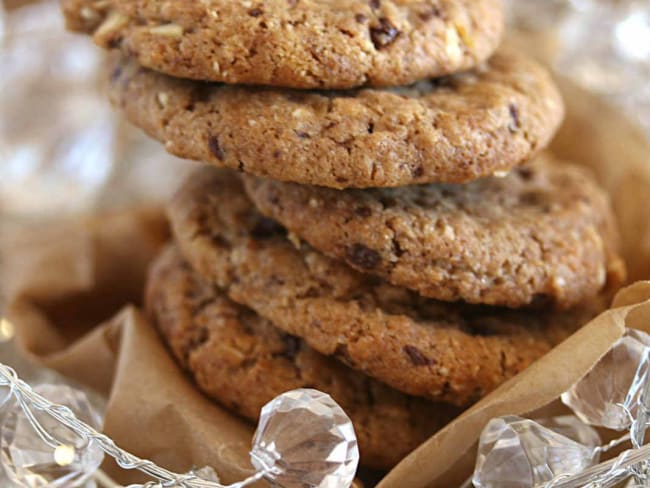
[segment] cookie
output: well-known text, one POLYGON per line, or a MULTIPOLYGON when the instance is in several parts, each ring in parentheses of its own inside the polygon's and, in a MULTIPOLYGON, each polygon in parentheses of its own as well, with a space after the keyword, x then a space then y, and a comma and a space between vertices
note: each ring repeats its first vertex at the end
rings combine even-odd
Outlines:
POLYGON ((581 309, 559 314, 515 310, 437 301, 389 284, 372 275, 361 273, 298 242, 292 244, 279 224, 259 214, 245 194, 240 181, 234 173, 207 167, 192 175, 172 200, 169 210, 173 231, 182 253, 196 271, 225 290, 231 299, 252 309, 286 332, 300 337, 311 347, 323 354, 337 357, 349 365, 405 393, 463 405, 476 400, 524 368, 570 334, 601 308, 596 301, 581 309))
POLYGON ((392 86, 409 84, 423 78, 440 76, 467 69, 486 59, 498 47, 504 24, 502 0, 429 0, 416 2, 404 0, 341 0, 337 1, 307 0, 238 1, 226 0, 185 1, 77 0, 62 0, 68 28, 93 34, 95 42, 105 48, 118 48, 137 59, 141 65, 176 77, 236 84, 270 85, 297 88, 317 88, 340 89, 361 86, 392 86))
POLYGON ((621 282, 623 267, 614 252, 618 238, 613 215, 607 197, 586 169, 555 161, 544 155, 502 177, 491 177, 460 185, 421 185, 391 189, 339 190, 281 182, 250 176, 244 178, 248 195, 263 214, 272 218, 315 248, 363 272, 373 273, 394 284, 416 290, 422 295, 442 300, 515 307, 536 303, 553 304, 560 308, 568 308, 598 295, 606 283, 621 282))
POLYGON ((132 122, 163 143, 168 151, 176 155, 279 180, 338 188, 353 187, 384 187, 433 182, 463 182, 506 170, 523 162, 547 144, 562 119, 563 107, 560 95, 546 71, 533 61, 514 53, 500 52, 475 71, 435 81, 425 81, 407 88, 354 90, 342 92, 316 92, 227 86, 179 80, 140 68, 128 61, 120 61, 113 73, 111 95, 114 104, 121 107, 132 122))
POLYGON ((230 301, 223 292, 202 280, 180 257, 176 249, 169 247, 157 260, 150 272, 146 296, 148 312, 164 339, 179 362, 192 376, 202 391, 236 413, 256 421, 263 406, 277 396, 289 390, 310 387, 329 393, 352 419, 358 438, 363 465, 379 469, 389 469, 430 436, 460 413, 459 409, 446 404, 437 404, 402 394, 339 363, 314 351, 302 341, 277 329, 254 312, 230 301), (390 440, 391 448, 386 450, 386 440, 390 440))

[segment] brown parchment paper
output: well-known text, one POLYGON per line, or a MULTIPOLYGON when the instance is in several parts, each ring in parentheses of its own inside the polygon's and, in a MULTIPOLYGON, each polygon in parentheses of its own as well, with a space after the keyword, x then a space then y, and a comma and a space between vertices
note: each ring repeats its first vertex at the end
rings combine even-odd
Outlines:
MULTIPOLYGON (((250 471, 247 453, 254 428, 201 395, 172 361, 154 331, 139 310, 146 267, 169 235, 160 209, 135 209, 126 212, 89 219, 30 225, 19 229, 0 227, 0 303, 3 312, 17 326, 17 345, 34 359, 108 396, 105 431, 126 449, 175 470, 184 471, 194 466, 213 465, 226 483, 243 479, 250 471)), ((503 414, 539 415, 560 409, 556 398, 588 370, 628 326, 650 330, 650 282, 637 282, 619 293, 612 309, 601 315, 524 372, 491 394, 408 456, 378 485, 382 488, 455 487, 467 478, 472 469, 476 440, 488 419, 503 414)), ((650 146, 618 113, 566 82, 562 82, 570 114, 552 149, 559 155, 592 167, 611 195, 622 227, 624 255, 633 280, 650 279, 650 146)), ((119 473, 109 467, 110 473, 125 483, 136 478, 119 473)))
MULTIPOLYGON (((109 397, 104 430, 120 445, 143 457, 150 458, 170 469, 183 472, 195 466, 212 465, 226 482, 233 482, 246 477, 251 471, 247 459, 253 427, 217 406, 199 393, 182 373, 168 354, 153 328, 139 310, 147 267, 169 237, 168 228, 161 209, 135 209, 90 219, 72 219, 42 226, 32 225, 0 235, 0 275, 5 302, 4 313, 16 326, 18 346, 43 364, 109 397)), ((123 483, 144 480, 141 475, 120 471, 109 463, 107 470, 123 483)))

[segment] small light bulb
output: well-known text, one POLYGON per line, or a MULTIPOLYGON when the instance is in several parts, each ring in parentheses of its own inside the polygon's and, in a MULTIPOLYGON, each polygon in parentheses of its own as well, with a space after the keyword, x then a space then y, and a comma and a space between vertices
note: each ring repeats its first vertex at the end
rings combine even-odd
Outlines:
POLYGON ((15 329, 12 323, 8 321, 8 320, 4 318, 0 318, 0 342, 8 342, 14 337, 15 333, 15 329))
POLYGON ((75 447, 68 445, 60 445, 55 448, 54 453, 54 459, 57 464, 62 467, 70 465, 74 462, 75 454, 75 447))

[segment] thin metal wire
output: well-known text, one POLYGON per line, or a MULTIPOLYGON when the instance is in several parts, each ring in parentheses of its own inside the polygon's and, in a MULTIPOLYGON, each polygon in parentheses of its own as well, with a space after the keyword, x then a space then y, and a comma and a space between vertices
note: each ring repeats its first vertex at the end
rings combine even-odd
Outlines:
POLYGON ((594 450, 594 454, 599 454, 599 455, 608 451, 630 440, 630 434, 629 432, 624 435, 616 439, 615 439, 604 445, 596 447, 594 450))
MULTIPOLYGON (((120 467, 129 470, 139 470, 157 480, 144 483, 140 488, 243 488, 267 476, 269 472, 257 472, 243 481, 228 485, 223 485, 217 482, 204 480, 193 473, 178 474, 160 467, 151 461, 137 457, 118 447, 113 440, 77 419, 72 411, 66 406, 54 404, 36 393, 29 385, 20 379, 12 368, 0 363, 0 386, 9 386, 11 396, 15 397, 22 410, 41 438, 53 448, 61 444, 45 430, 33 414, 32 409, 43 411, 89 443, 93 442, 103 451, 115 460, 120 467)), ((650 444, 625 451, 615 458, 591 467, 575 475, 559 475, 549 482, 539 485, 538 488, 608 488, 636 474, 635 467, 650 460, 650 444)), ((632 435, 629 433, 605 445, 595 448, 595 451, 605 452, 637 435, 637 441, 645 430, 638 422, 648 418, 648 403, 650 398, 648 386, 644 385, 644 394, 640 395, 638 402, 642 419, 638 419, 632 435)), ((470 477, 463 486, 472 486, 470 477)))
POLYGON ((17 401, 21 408, 24 414, 36 432, 43 442, 53 449, 57 448, 62 443, 49 434, 45 428, 40 424, 27 404, 23 396, 17 396, 17 401))
POLYGON ((223 485, 217 482, 204 480, 193 473, 179 474, 160 467, 150 460, 140 458, 118 447, 113 440, 77 419, 71 409, 65 406, 52 403, 35 392, 28 384, 21 380, 12 368, 0 363, 0 385, 9 386, 11 395, 15 397, 30 422, 48 445, 53 442, 52 448, 60 445, 40 424, 32 413, 31 408, 45 412, 76 434, 90 443, 94 443, 104 452, 114 459, 121 468, 128 470, 138 470, 159 481, 143 484, 143 488, 155 487, 162 488, 172 487, 187 488, 243 488, 267 476, 269 472, 258 472, 243 481, 228 485, 223 485))

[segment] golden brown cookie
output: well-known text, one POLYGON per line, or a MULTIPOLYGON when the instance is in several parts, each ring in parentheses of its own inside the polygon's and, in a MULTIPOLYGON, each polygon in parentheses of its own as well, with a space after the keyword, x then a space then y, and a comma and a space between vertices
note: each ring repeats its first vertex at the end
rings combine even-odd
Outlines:
POLYGON ((262 213, 275 220, 316 249, 361 271, 375 274, 398 286, 403 286, 435 299, 514 307, 542 303, 567 308, 597 296, 607 282, 622 282, 620 259, 614 253, 619 237, 606 193, 598 187, 588 169, 553 161, 550 155, 544 155, 502 177, 491 177, 460 185, 422 185, 390 189, 340 190, 288 183, 248 176, 243 179, 249 196, 262 213))
POLYGON ((359 443, 362 464, 379 469, 389 469, 431 435, 460 413, 459 409, 446 404, 437 404, 402 394, 339 363, 316 352, 296 337, 283 333, 252 311, 234 303, 220 290, 201 279, 181 258, 175 248, 169 247, 157 260, 150 272, 146 296, 148 312, 180 364, 192 375, 201 390, 233 411, 252 420, 257 420, 261 408, 272 399, 289 390, 309 387, 328 393, 339 403, 353 421, 359 443))
POLYGON ((349 88, 363 85, 382 86, 405 85, 423 78, 439 76, 470 68, 489 57, 499 43, 503 29, 503 5, 501 0, 332 0, 276 0, 254 1, 212 0, 191 1, 109 0, 61 0, 68 28, 93 34, 97 44, 106 48, 118 48, 137 59, 142 65, 177 77, 240 84, 270 85, 297 88, 349 88))
POLYGON ((205 168, 191 176, 172 201, 169 209, 173 230, 182 253, 198 273, 226 290, 230 298, 249 307, 288 333, 298 336, 321 354, 331 355, 403 392, 462 405, 479 398, 524 368, 570 334, 602 308, 599 302, 590 303, 579 309, 557 314, 534 311, 519 311, 425 299, 413 292, 390 285, 371 275, 363 274, 306 246, 288 241, 284 227, 259 214, 247 197, 237 176, 225 170, 205 168))
POLYGON ((121 107, 129 120, 163 143, 168 151, 176 155, 279 180, 338 188, 353 187, 389 187, 428 182, 464 182, 510 169, 528 159, 548 143, 563 118, 563 103, 548 73, 535 62, 513 52, 501 52, 473 71, 439 80, 421 82, 407 88, 354 90, 342 92, 322 92, 238 87, 178 80, 139 67, 131 62, 121 61, 113 72, 111 97, 115 105, 121 107))

